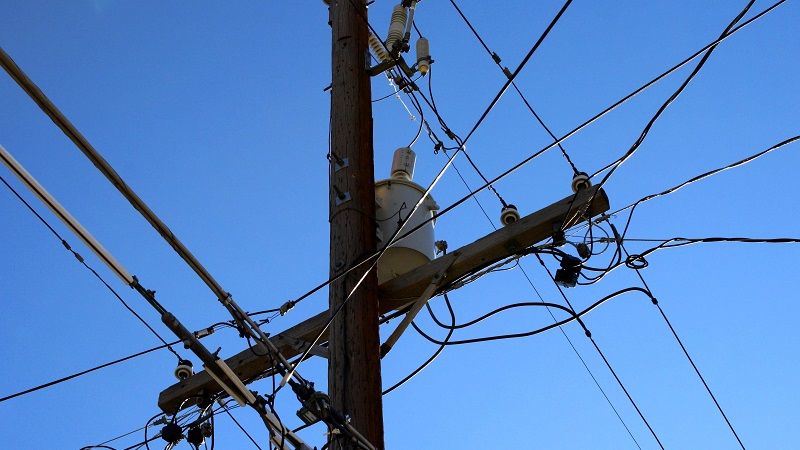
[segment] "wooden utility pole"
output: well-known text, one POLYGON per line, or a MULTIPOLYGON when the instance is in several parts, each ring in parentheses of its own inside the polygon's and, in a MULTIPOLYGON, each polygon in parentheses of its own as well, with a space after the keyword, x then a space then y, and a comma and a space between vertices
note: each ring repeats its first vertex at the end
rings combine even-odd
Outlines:
MULTIPOLYGON (((331 276, 339 275, 376 251, 376 238, 371 91, 370 78, 366 70, 368 50, 367 8, 364 0, 335 0, 330 2, 332 34, 331 182, 330 191, 330 248, 331 276)), ((368 271, 370 264, 329 285, 329 312, 334 316, 329 333, 329 394, 334 409, 349 417, 352 425, 378 449, 383 450, 383 428, 378 298, 376 270, 368 271)), ((344 438, 332 443, 331 449, 355 448, 354 444, 344 438)))

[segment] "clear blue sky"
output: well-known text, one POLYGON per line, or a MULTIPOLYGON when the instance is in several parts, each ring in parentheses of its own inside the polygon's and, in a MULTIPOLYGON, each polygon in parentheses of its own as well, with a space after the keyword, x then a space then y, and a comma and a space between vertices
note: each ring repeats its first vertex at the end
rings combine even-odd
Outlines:
MULTIPOLYGON (((247 311, 275 308, 325 280, 328 274, 327 147, 330 70, 330 31, 323 2, 177 2, 89 0, 0 2, 0 44, 247 311)), ((658 448, 653 437, 582 330, 576 323, 532 337, 448 347, 428 369, 384 398, 386 448, 572 448, 615 449, 658 448), (568 336, 590 373, 564 337, 568 336)), ((800 312, 793 261, 799 244, 707 243, 652 253, 642 274, 747 448, 793 448, 800 439, 797 379, 800 345, 796 332, 800 312)), ((800 133, 799 3, 790 1, 723 42, 681 96, 666 110, 632 158, 618 169, 605 186, 613 210, 763 150, 800 133)), ((159 345, 159 341, 4 187, 0 186, 1 397, 159 345)), ((517 85, 551 130, 560 137, 717 38, 746 4, 745 0, 574 2, 518 76, 517 85)), ((0 142, 146 287, 191 330, 229 319, 210 291, 5 73, 0 74, 0 142)), ((584 318, 593 337, 666 449, 739 447, 658 311, 644 295, 633 293, 614 298, 584 318)), ((140 429, 157 413, 157 394, 174 383, 175 356, 163 350, 0 404, 0 441, 5 449, 82 448, 140 429)), ((800 238, 795 197, 800 161, 797 143, 637 207, 624 246, 638 253, 656 244, 635 239, 730 237, 800 238)), ((419 4, 415 23, 431 42, 433 94, 442 117, 453 131, 464 138, 506 79, 448 1, 425 0, 419 4)), ((689 74, 696 60, 563 142, 577 169, 591 174, 625 154, 663 102, 689 74)), ((514 91, 509 90, 467 144, 467 152, 490 179, 553 142, 514 91)), ((457 2, 491 50, 513 71, 558 11, 562 1, 461 2, 457 2)), ((494 185, 503 198, 526 215, 570 194, 572 170, 555 148, 494 185)), ((504 305, 541 300, 519 268, 491 274, 449 295, 461 323, 504 305)), ((393 150, 411 143, 423 118, 446 140, 429 108, 409 116, 410 100, 391 97, 374 104, 376 176, 387 177, 393 150)), ((0 173, 165 339, 173 340, 153 309, 115 277, 2 166, 0 173)), ((436 236, 456 249, 494 230, 472 199, 437 221, 436 236)), ((522 332, 553 323, 541 308, 519 308, 455 333, 454 340, 522 332)), ((383 385, 389 387, 416 368, 437 349, 411 330, 383 362, 383 385)), ((623 266, 593 285, 564 291, 578 310, 611 293, 642 284, 634 271, 623 266)), ((426 186, 447 161, 424 134, 412 146, 418 155, 416 180, 426 186)), ((275 334, 327 308, 327 292, 322 290, 264 328, 275 334)), ((225 414, 216 415, 216 448, 256 448, 225 414)), ((544 301, 565 301, 533 255, 520 262, 544 301)), ((443 208, 469 193, 452 167, 432 193, 443 208)), ((221 330, 204 343, 227 358, 247 347, 232 330, 221 330)), ((267 432, 252 410, 238 409, 231 412, 265 449, 267 432)), ((385 35, 393 3, 379 0, 370 7, 370 24, 385 35)), ((289 392, 280 392, 277 412, 294 428, 299 405, 289 392)), ((302 375, 326 387, 326 361, 316 359, 299 366, 302 375)), ((497 227, 501 202, 484 191, 476 196, 497 227)), ((471 187, 483 184, 462 155, 454 163, 471 187)), ((393 93, 385 76, 372 80, 374 99, 393 93)), ((318 425, 301 434, 311 445, 322 446, 324 429, 318 425)), ((140 431, 107 445, 120 450, 144 440, 140 431)), ((440 339, 446 335, 423 313, 418 325, 440 339)), ((609 264, 612 248, 586 263, 598 268, 609 264)), ((758 0, 746 19, 773 4, 758 0)), ((272 390, 268 380, 251 385, 262 394, 272 390)), ((620 213, 610 221, 622 230, 628 215, 620 213)), ((431 305, 444 319, 445 307, 438 297, 431 305)), ((542 257, 552 272, 559 266, 551 256, 542 257)))

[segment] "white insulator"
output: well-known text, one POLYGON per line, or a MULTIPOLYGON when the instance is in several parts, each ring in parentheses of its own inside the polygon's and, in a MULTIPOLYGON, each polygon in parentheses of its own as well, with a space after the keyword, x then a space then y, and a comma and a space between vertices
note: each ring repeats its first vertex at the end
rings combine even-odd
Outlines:
POLYGON ((392 164, 391 178, 396 179, 402 179, 408 181, 412 181, 414 172, 416 155, 411 148, 403 147, 404 148, 399 148, 395 151, 392 164))
POLYGON ((592 186, 592 184, 587 173, 582 172, 576 175, 575 175, 572 181, 571 185, 573 192, 577 193, 579 191, 588 188, 592 186))
POLYGON ((520 215, 517 209, 513 204, 509 204, 502 208, 501 212, 501 216, 500 220, 504 227, 512 224, 520 219, 520 215))
POLYGON ((421 36, 416 42, 417 64, 418 71, 422 76, 426 75, 430 68, 430 55, 429 40, 421 36))
POLYGON ((391 52, 395 43, 402 40, 404 35, 407 19, 407 9, 400 4, 395 6, 392 15, 389 30, 386 41, 386 48, 391 52))
POLYGON ((370 34, 369 39, 369 44, 373 52, 379 61, 389 61, 389 56, 386 49, 383 44, 374 34, 370 34))

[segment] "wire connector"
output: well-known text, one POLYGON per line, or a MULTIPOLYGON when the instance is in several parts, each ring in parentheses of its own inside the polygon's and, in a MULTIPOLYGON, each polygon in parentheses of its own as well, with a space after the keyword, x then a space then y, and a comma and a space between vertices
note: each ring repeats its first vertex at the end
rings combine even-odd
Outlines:
POLYGON ((279 309, 280 315, 283 316, 291 310, 292 310, 296 303, 296 302, 292 301, 288 301, 282 305, 279 309))
POLYGON ((554 279, 555 283, 563 287, 570 288, 576 286, 579 274, 580 274, 580 268, 582 263, 580 259, 566 254, 561 261, 561 269, 557 269, 554 279))

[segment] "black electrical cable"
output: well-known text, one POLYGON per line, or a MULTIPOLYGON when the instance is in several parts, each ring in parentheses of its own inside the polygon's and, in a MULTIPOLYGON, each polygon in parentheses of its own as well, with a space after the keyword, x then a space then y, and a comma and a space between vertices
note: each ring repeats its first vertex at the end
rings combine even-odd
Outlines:
POLYGON ((556 303, 546 302, 527 302, 529 306, 545 306, 564 311, 571 315, 570 317, 544 327, 527 332, 492 336, 446 342, 437 340, 422 331, 413 321, 412 326, 428 341, 438 345, 460 345, 497 340, 510 339, 526 337, 538 334, 574 321, 582 323, 581 318, 601 305, 605 302, 624 293, 636 291, 649 294, 646 290, 636 287, 629 287, 611 294, 597 301, 582 311, 576 312, 569 308, 556 303))
MULTIPOLYGON (((650 292, 652 303, 656 306, 675 339, 700 380, 737 441, 743 450, 745 450, 745 446, 713 393, 699 369, 688 352, 685 346, 657 300, 653 295, 640 270, 635 268, 637 274, 643 284, 644 288, 650 292)), ((624 246, 620 244, 620 248, 629 256, 630 256, 624 246)))
MULTIPOLYGON (((593 338, 591 333, 582 321, 578 321, 584 330, 585 334, 589 339, 613 376, 644 423, 662 450, 664 449, 659 438, 632 397, 604 354, 593 338)), ((544 264, 537 253, 538 259, 547 272, 553 282, 556 286, 563 299, 572 307, 561 286, 555 283, 555 279, 550 271, 544 264)), ((649 297, 653 301, 654 299, 650 291, 642 288, 634 287, 630 287, 617 292, 640 291, 649 297)))
MULTIPOLYGON (((634 143, 625 154, 612 164, 610 170, 602 179, 599 184, 602 187, 619 167, 632 156, 641 145, 652 127, 664 112, 678 97, 700 71, 708 60, 718 45, 718 43, 711 46, 705 53, 696 66, 689 75, 672 95, 665 101, 646 125, 643 131, 634 143)), ((732 20, 719 37, 721 39, 728 35, 731 31, 750 9, 756 0, 750 0, 740 13, 732 20)), ((595 177, 596 173, 591 177, 595 177)))
POLYGON ((181 342, 180 340, 168 344, 159 346, 107 363, 101 365, 75 374, 64 377, 24 391, 0 398, 0 403, 5 401, 52 386, 107 367, 135 358, 167 347, 181 342))
MULTIPOLYGON (((403 385, 418 374, 437 358, 445 348, 451 337, 455 329, 456 319, 454 311, 446 293, 443 295, 451 320, 451 324, 453 327, 449 328, 443 344, 421 365, 404 378, 382 392, 382 395, 386 395, 396 389, 403 385)), ((438 320, 427 302, 425 305, 426 306, 431 317, 438 323, 438 320)))
POLYGON ((247 431, 239 422, 230 412, 227 406, 223 405, 223 409, 226 414, 230 417, 237 426, 249 439, 257 449, 262 450, 261 448, 251 435, 247 431))
POLYGON ((464 139, 464 145, 467 142, 499 100, 536 51, 541 44, 572 2, 572 0, 567 0, 545 30, 520 63, 517 68, 508 79, 496 96, 464 139))
POLYGON ((44 224, 69 252, 107 288, 122 304, 126 309, 130 312, 156 336, 179 360, 182 360, 181 356, 162 338, 160 334, 155 331, 142 317, 131 308, 123 299, 92 267, 87 264, 82 256, 72 249, 68 242, 33 208, 1 175, 0 181, 26 206, 28 210, 36 216, 42 224, 44 224))
POLYGON ((635 209, 640 204, 658 197, 667 195, 675 192, 686 186, 724 171, 733 168, 746 164, 764 155, 782 147, 793 143, 800 140, 800 135, 785 140, 766 149, 760 152, 723 167, 709 171, 694 177, 678 185, 658 193, 646 196, 632 204, 607 215, 611 216, 629 209, 631 210, 628 217, 625 228, 623 230, 622 237, 624 238, 626 234, 632 218, 635 209))
POLYGON ((630 254, 627 259, 613 266, 609 271, 613 270, 623 265, 633 269, 646 267, 647 263, 645 257, 659 250, 675 248, 702 243, 750 243, 775 244, 800 243, 800 238, 757 238, 735 237, 724 237, 690 238, 676 237, 660 241, 662 242, 658 245, 647 249, 640 253, 630 254))
POLYGON ((587 329, 587 336, 592 343, 610 371, 635 409, 662 450, 665 450, 659 438, 631 396, 607 359, 587 329))
MULTIPOLYGON (((509 76, 508 69, 502 66, 500 57, 494 52, 492 52, 464 14, 454 0, 450 0, 450 2, 475 36, 496 64, 506 76, 509 76)), ((556 141, 558 140, 554 133, 547 126, 537 113, 518 87, 514 81, 510 84, 518 94, 526 106, 546 132, 556 141)), ((575 175, 580 173, 565 150, 561 143, 556 142, 564 157, 571 167, 575 175)))

